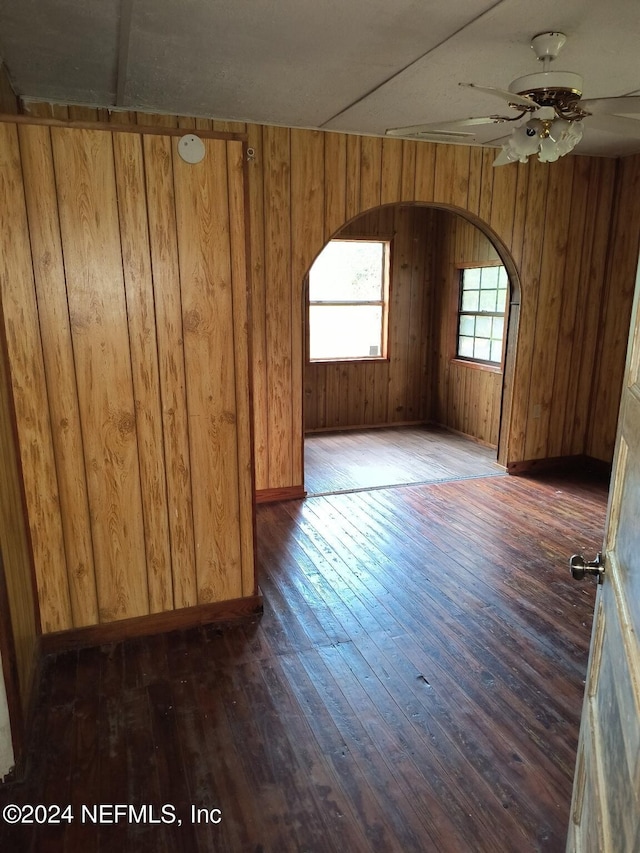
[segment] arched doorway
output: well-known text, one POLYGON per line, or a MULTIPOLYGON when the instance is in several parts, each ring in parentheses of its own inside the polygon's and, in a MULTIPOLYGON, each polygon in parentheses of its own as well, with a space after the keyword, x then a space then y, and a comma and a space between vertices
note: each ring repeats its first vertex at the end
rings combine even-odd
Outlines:
MULTIPOLYGON (((483 450, 466 475, 499 470, 496 465, 483 465, 483 460, 506 460, 508 430, 500 429, 511 409, 512 378, 519 313, 520 289, 515 266, 508 252, 487 226, 472 219, 467 212, 444 205, 398 204, 378 207, 356 217, 335 233, 332 240, 357 241, 386 241, 390 247, 389 280, 387 351, 374 358, 310 358, 308 279, 304 291, 305 342, 303 389, 304 434, 308 436, 339 430, 367 430, 367 441, 380 441, 370 438, 370 427, 410 427, 427 424, 438 425, 455 434, 473 439, 483 450), (460 289, 463 278, 482 274, 487 279, 502 270, 503 287, 509 278, 508 300, 502 291, 501 317, 491 321, 501 326, 501 357, 496 360, 494 341, 491 360, 466 356, 459 351, 460 289)), ((406 474, 389 471, 390 484, 431 480, 428 464, 406 474)), ((361 481, 383 486, 384 470, 361 481)), ((350 477, 337 473, 336 481, 348 489, 350 477)), ((464 446, 459 465, 450 469, 464 475, 464 446)), ((362 473, 366 468, 356 458, 352 464, 362 473)), ((322 444, 317 437, 312 444, 314 454, 322 444)), ((308 458, 311 441, 305 441, 308 458)), ((440 473, 435 465, 434 478, 440 473)))

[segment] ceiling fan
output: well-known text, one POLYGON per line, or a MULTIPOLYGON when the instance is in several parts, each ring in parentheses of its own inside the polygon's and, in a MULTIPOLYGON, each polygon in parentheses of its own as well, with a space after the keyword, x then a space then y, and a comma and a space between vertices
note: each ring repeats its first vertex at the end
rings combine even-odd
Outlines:
POLYGON ((508 90, 479 86, 472 83, 459 84, 503 99, 518 115, 498 115, 388 129, 386 135, 449 142, 474 142, 474 127, 512 122, 516 123, 512 133, 502 142, 502 150, 494 162, 494 167, 518 161, 526 162, 529 156, 537 154, 539 161, 552 162, 573 150, 583 136, 583 121, 600 130, 640 137, 640 121, 624 116, 640 114, 640 96, 624 96, 581 100, 583 79, 578 73, 549 70, 551 62, 555 60, 567 39, 565 34, 558 32, 544 32, 533 37, 531 45, 539 61, 543 62, 543 71, 519 77, 510 83, 508 90))

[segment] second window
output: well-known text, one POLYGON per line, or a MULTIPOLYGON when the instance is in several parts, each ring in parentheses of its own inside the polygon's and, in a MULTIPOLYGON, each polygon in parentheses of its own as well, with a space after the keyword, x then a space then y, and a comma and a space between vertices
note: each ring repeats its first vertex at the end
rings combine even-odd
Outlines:
POLYGON ((500 366, 503 356, 503 345, 508 286, 508 276, 504 266, 481 266, 460 269, 460 282, 456 357, 500 366))

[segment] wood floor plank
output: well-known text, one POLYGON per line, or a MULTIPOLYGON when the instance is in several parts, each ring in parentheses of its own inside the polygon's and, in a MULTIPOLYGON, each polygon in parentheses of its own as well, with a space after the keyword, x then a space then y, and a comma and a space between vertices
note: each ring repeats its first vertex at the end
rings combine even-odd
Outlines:
MULTIPOLYGON (((492 666, 496 671, 499 666, 497 659, 494 659, 492 665, 491 659, 487 660, 488 656, 486 652, 483 656, 484 657, 485 665, 492 666)), ((485 669, 480 673, 485 681, 485 685, 480 685, 484 688, 489 678, 493 682, 495 678, 485 669)), ((442 634, 444 626, 442 617, 446 614, 441 613, 437 622, 437 629, 439 634, 442 634)), ((411 613, 406 611, 406 605, 405 607, 405 611, 402 615, 402 621, 406 624, 411 624, 409 620, 411 613)), ((446 646, 444 650, 445 652, 452 644, 452 637, 451 636, 444 634, 446 646)), ((380 636, 383 632, 379 630, 376 631, 374 626, 370 626, 369 633, 373 636, 380 636)), ((433 651, 434 644, 438 645, 439 640, 439 636, 430 638, 430 647, 433 651)), ((464 645, 462 645, 458 651, 458 657, 464 659, 466 650, 464 645)), ((445 671, 450 667, 455 667, 456 663, 455 659, 451 659, 444 667, 445 671)), ((420 624, 418 620, 414 625, 411 626, 414 631, 420 631, 420 624)), ((396 600, 394 607, 401 611, 402 609, 402 604, 396 600)), ((467 694, 462 697, 464 698, 468 704, 473 697, 467 694)), ((531 712, 533 714, 536 709, 527 708, 527 713, 531 712)), ((420 615, 419 613, 413 613, 414 619, 420 615)), ((378 605, 380 601, 380 597, 379 596, 375 601, 378 605)), ((428 629, 423 628, 423 633, 426 634, 428 629)), ((377 628, 383 628, 384 624, 380 624, 377 628)), ((433 617, 433 610, 430 611, 430 616, 433 617)), ((319 501, 315 501, 314 504, 316 507, 319 501)), ((333 520, 333 525, 335 525, 335 517, 333 520)), ((348 500, 344 496, 342 500, 348 500)), ((470 630, 470 636, 474 633, 470 630)), ((547 712, 546 716, 548 719, 549 715, 547 712)), ((474 674, 474 684, 476 679, 474 674)), ((351 500, 351 496, 349 496, 349 500, 351 500)), ((330 534, 324 533, 328 536, 330 534)), ((325 531, 327 528, 325 525, 325 531)), ((453 639, 455 639, 455 633, 453 639)))
MULTIPOLYGON (((122 698, 121 703, 125 729, 121 735, 123 742, 120 746, 125 752, 125 766, 124 775, 113 780, 111 784, 120 789, 118 800, 137 806, 148 804, 157 807, 162 804, 163 799, 157 765, 155 761, 142 762, 141 755, 154 755, 154 745, 149 695, 145 686, 130 688, 122 698)), ((141 823, 129 826, 126 840, 118 839, 117 834, 109 832, 106 826, 102 838, 103 846, 112 847, 118 842, 121 850, 131 848, 139 850, 143 853, 169 852, 168 839, 164 833, 158 833, 156 827, 141 823)), ((136 644, 136 652, 141 653, 140 645, 136 644)))
MULTIPOLYGON (((25 781, 0 787, 0 803, 91 803, 170 804, 184 823, 165 825, 125 821, 96 828, 78 824, 28 829, 0 824, 0 849, 20 851, 223 851, 337 853, 432 851, 439 853, 560 853, 564 847, 596 585, 571 580, 566 561, 574 546, 592 555, 602 543, 607 487, 578 477, 531 477, 494 476, 344 493, 260 506, 257 513, 258 570, 266 608, 263 616, 232 627, 208 626, 61 654, 44 661, 25 781), (221 810, 221 824, 191 824, 190 806, 221 810)), ((430 436, 434 455, 448 453, 430 436)))
POLYGON ((438 427, 426 426, 395 427, 306 434, 304 443, 305 487, 308 494, 315 495, 383 487, 393 485, 435 482, 456 478, 504 475, 504 470, 496 464, 496 450, 483 446, 465 437, 438 427))

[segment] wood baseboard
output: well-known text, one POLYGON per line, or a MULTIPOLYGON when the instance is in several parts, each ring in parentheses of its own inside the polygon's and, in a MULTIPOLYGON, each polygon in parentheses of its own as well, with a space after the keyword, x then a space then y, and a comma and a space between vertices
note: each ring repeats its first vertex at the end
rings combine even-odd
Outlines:
POLYGON ((498 451, 497 450, 497 444, 489 442, 476 436, 471 435, 460 430, 455 429, 448 425, 435 422, 433 422, 432 426, 436 426, 453 434, 458 435, 471 441, 481 446, 498 451))
POLYGON ((323 433, 355 431, 379 429, 387 429, 414 426, 426 426, 429 422, 422 420, 412 420, 410 421, 401 421, 385 423, 350 425, 338 425, 309 428, 304 431, 304 435, 311 435, 323 433))
POLYGON ((259 589, 256 595, 226 601, 194 606, 177 610, 154 614, 42 635, 40 645, 42 655, 56 653, 72 649, 121 641, 126 639, 186 629, 207 624, 228 624, 260 615, 263 611, 263 599, 259 589))
POLYGON ((302 486, 292 486, 290 487, 257 490, 255 496, 256 504, 268 503, 280 501, 305 499, 307 493, 302 486))
POLYGON ((507 472, 512 475, 531 475, 547 473, 573 473, 584 472, 601 479, 609 479, 611 475, 611 464, 580 453, 579 455, 555 457, 532 460, 525 460, 507 464, 507 472))

